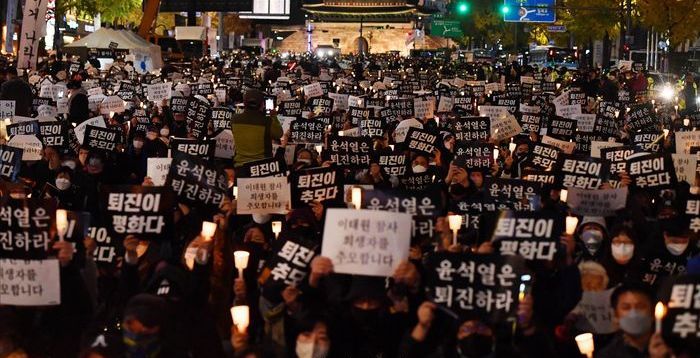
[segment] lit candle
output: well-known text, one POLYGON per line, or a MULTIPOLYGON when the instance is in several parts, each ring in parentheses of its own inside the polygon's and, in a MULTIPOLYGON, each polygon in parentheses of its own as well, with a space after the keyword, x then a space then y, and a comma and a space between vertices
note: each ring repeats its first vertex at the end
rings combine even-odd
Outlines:
POLYGON ((320 156, 322 153, 323 146, 321 145, 315 145, 315 149, 320 156))
POLYGON ((351 201, 355 209, 360 209, 361 205, 362 197, 362 189, 358 187, 354 187, 352 188, 351 197, 351 201))
POLYGON ((243 271, 248 265, 249 256, 249 252, 245 251, 235 251, 234 254, 235 267, 238 269, 239 274, 239 278, 243 278, 243 271))
POLYGON ((462 224, 462 216, 460 215, 449 215, 448 218, 449 226, 453 233, 453 245, 457 245, 457 238, 458 232, 462 224))
POLYGON ((667 129, 663 129, 664 138, 667 138, 668 136, 669 130, 667 129))
POLYGON ((494 149, 493 154, 494 161, 498 160, 499 156, 499 149, 494 149))
POLYGON ((662 302, 658 302, 655 307, 655 314, 654 312, 655 317, 656 331, 658 333, 660 333, 662 329, 662 321, 666 313, 666 309, 663 303, 662 302))
POLYGON ((566 203, 567 202, 568 194, 568 190, 564 189, 563 188, 560 192, 560 199, 561 201, 566 203))
POLYGON ((566 234, 569 235, 573 235, 576 229, 578 222, 578 218, 574 216, 567 216, 566 219, 566 234))
POLYGON ((238 194, 238 190, 237 186, 233 186, 233 194, 234 198, 237 198, 238 194))
POLYGON ((585 355, 589 358, 593 357, 594 347, 593 335, 590 333, 586 333, 575 336, 575 339, 580 352, 580 353, 585 355))
POLYGON ((56 212, 56 227, 58 236, 60 241, 63 241, 68 229, 67 211, 63 209, 57 209, 56 212))
POLYGON ((215 233, 217 227, 217 223, 207 221, 203 221, 200 235, 203 237, 205 241, 207 241, 211 240, 215 233))
POLYGON ((392 144, 389 145, 389 146, 392 151, 394 151, 395 146, 392 144))
POLYGON ((233 322, 236 326, 239 332, 245 332, 249 324, 249 307, 245 305, 235 306, 230 309, 231 313, 233 322))
POLYGON ((282 222, 280 221, 273 221, 272 224, 272 230, 275 235, 276 240, 277 239, 282 229, 282 222))
POLYGON ((514 153, 517 147, 517 144, 512 142, 509 145, 509 151, 511 152, 511 156, 513 152, 514 153))
POLYGON ((687 118, 686 117, 683 121, 683 125, 686 127, 688 127, 690 123, 690 120, 687 118))
POLYGON ((340 130, 339 132, 338 130, 338 135, 340 136, 344 136, 344 131, 340 130))

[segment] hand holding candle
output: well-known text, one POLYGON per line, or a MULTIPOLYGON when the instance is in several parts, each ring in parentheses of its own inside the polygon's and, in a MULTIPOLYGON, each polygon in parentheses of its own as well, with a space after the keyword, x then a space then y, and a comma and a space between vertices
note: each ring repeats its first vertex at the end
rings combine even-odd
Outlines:
POLYGON ((235 306, 231 308, 231 313, 233 322, 236 326, 239 332, 245 332, 249 324, 249 307, 244 305, 239 306, 235 306))
POLYGON ((243 278, 243 270, 247 267, 249 259, 249 252, 245 251, 235 251, 234 254, 235 267, 238 269, 239 274, 239 278, 243 278))
POLYGON ((57 209, 56 212, 56 227, 58 236, 60 241, 63 241, 67 232, 68 228, 67 211, 63 209, 57 209))
POLYGON ((207 221, 203 221, 202 225, 201 234, 200 234, 204 239, 206 241, 210 241, 213 237, 216 231, 217 226, 216 223, 207 221))
POLYGON ((662 302, 658 302, 655 307, 654 313, 655 319, 655 332, 660 333, 662 330, 662 321, 666 313, 666 308, 662 302))
POLYGON ((594 350, 594 346, 593 335, 590 333, 583 333, 585 334, 580 334, 575 337, 575 340, 579 349, 580 353, 585 355, 589 358, 593 357, 594 350))

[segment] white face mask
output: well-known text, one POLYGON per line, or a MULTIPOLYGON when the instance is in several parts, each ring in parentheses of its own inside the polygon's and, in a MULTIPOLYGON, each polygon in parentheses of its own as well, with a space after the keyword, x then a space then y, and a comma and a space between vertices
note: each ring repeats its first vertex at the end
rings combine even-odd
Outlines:
POLYGON ((143 141, 134 140, 133 143, 134 148, 139 149, 143 147, 144 143, 143 141))
POLYGON ((625 262, 631 259, 634 253, 634 245, 626 243, 621 243, 615 244, 614 242, 611 246, 612 255, 615 260, 619 262, 625 262))
POLYGON ((314 346, 314 342, 313 341, 309 342, 301 342, 297 341, 296 347, 295 351, 298 358, 312 358, 313 356, 314 346))
POLYGON ((672 255, 677 256, 681 255, 687 249, 688 245, 688 243, 684 243, 678 244, 674 243, 665 244, 667 249, 672 255))
POLYGON ((169 130, 170 129, 164 128, 160 130, 160 135, 163 137, 167 137, 169 134, 169 130))
POLYGON ((75 170, 76 168, 76 162, 74 161, 66 161, 62 163, 62 167, 63 166, 70 168, 71 170, 75 170))
POLYGON ((59 190, 66 190, 70 187, 71 183, 69 179, 63 178, 56 178, 55 182, 56 186, 59 190))
POLYGON ((412 168, 414 173, 418 174, 423 173, 427 171, 427 169, 425 166, 419 165, 414 165, 412 168))

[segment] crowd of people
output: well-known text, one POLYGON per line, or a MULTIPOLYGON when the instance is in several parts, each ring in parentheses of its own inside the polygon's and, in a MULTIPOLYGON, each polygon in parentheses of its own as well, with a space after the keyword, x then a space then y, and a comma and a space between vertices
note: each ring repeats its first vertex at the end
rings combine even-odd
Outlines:
MULTIPOLYGON (((230 55, 194 60, 188 68, 168 65, 154 73, 140 73, 123 58, 102 69, 97 62, 57 55, 40 62, 36 71, 17 71, 9 60, 2 65, 0 101, 14 101, 14 116, 1 125, 8 129, 20 117, 67 123, 70 131, 102 115, 106 127, 121 134, 114 150, 99 150, 84 143, 42 147, 40 160, 23 161, 15 179, 3 175, 4 206, 50 197, 60 209, 89 213, 92 224, 104 221, 103 187, 118 185, 151 187, 158 183, 148 175, 148 159, 172 157, 175 137, 206 141, 229 129, 234 141, 234 155, 206 158, 208 167, 227 174, 226 196, 215 211, 179 199, 171 207, 173 228, 156 240, 126 234, 118 244, 114 263, 104 264, 95 259, 100 242, 88 235, 75 243, 52 237, 47 249, 60 263, 60 305, 37 307, 0 304, 0 357, 539 357, 579 357, 576 335, 594 333, 595 357, 699 357, 700 346, 673 338, 673 329, 655 329, 655 304, 663 300, 667 281, 700 274, 699 246, 687 204, 698 191, 696 168, 682 177, 677 168, 668 168, 675 180, 665 186, 641 185, 629 168, 600 174, 600 185, 585 190, 627 189, 623 204, 610 216, 581 216, 567 204, 563 189, 572 197, 577 185, 531 181, 532 174, 563 176, 562 167, 537 165, 541 147, 555 148, 560 156, 613 161, 590 151, 598 141, 634 147, 620 163, 649 154, 695 156, 692 148, 679 148, 676 137, 697 127, 696 85, 691 74, 683 77, 684 85, 653 83, 644 70, 538 68, 514 63, 504 66, 439 58, 412 58, 384 55, 320 59, 307 55, 230 55), (428 259, 437 254, 492 257, 502 253, 489 222, 505 215, 460 203, 494 203, 510 212, 578 218, 577 228, 556 234, 556 253, 549 259, 525 259, 521 294, 504 318, 453 310, 434 291, 428 259), (428 233, 412 237, 407 260, 394 263, 393 276, 383 277, 334 273, 335 258, 321 255, 327 209, 352 207, 350 193, 352 186, 395 194, 405 199, 435 192, 440 204, 428 218, 428 233), (249 164, 271 159, 287 165, 280 173, 290 179, 315 167, 339 169, 338 196, 287 207, 286 214, 237 215, 237 178, 250 175, 249 164), (170 98, 195 98, 211 108, 227 108, 236 112, 224 129, 210 118, 202 136, 193 133, 195 120, 185 112, 172 109, 170 99, 149 100, 146 87, 162 83, 171 84, 170 98), (290 238, 315 242, 313 257, 294 284, 270 285, 270 264, 290 238), (371 138, 369 163, 360 166, 335 162, 329 140, 348 136, 371 138), (288 118, 298 121, 326 118, 321 142, 299 141, 288 118), (517 199, 491 194, 502 178, 514 187, 536 183, 535 195, 517 199), (94 89, 109 95, 123 94, 124 82, 132 86, 124 109, 105 113, 94 89), (492 125, 487 138, 465 136, 471 129, 455 125, 480 116, 492 125), (411 127, 437 137, 429 153, 410 146, 411 127), (592 293, 606 293, 598 318, 607 324, 592 323, 584 301, 592 293), (36 100, 46 84, 65 86, 66 93, 58 93, 39 111, 36 100), (476 144, 489 147, 488 165, 478 164, 462 150, 476 144), (249 325, 237 325, 232 321, 231 306, 249 306, 249 325), (514 116, 521 131, 504 137, 493 127, 514 116), (400 171, 390 172, 380 154, 404 156, 400 171), (428 101, 430 109, 392 107, 393 100, 428 101), (582 93, 575 116, 559 111, 575 101, 567 93, 582 93), (216 222, 216 233, 210 241, 200 233, 203 221, 216 222), (248 267, 237 270, 233 251, 249 252, 248 267), (284 101, 301 101, 301 111, 291 115, 282 109, 284 101), (566 135, 555 123, 577 121, 578 129, 566 135), (382 124, 369 134, 361 128, 369 117, 382 124), (654 141, 635 143, 636 133, 654 133, 654 141), (506 114, 483 114, 485 108, 507 107, 506 114), (201 83, 211 83, 216 93, 197 93, 201 83), (335 98, 332 108, 321 108, 317 98, 335 98), (651 106, 644 119, 633 115, 639 106, 651 106), (464 216, 457 232, 449 221, 453 215, 464 216), (321 96, 309 93, 316 83, 323 84, 321 96), (430 178, 419 186, 408 177, 430 178), (281 232, 273 231, 273 221, 282 221, 281 232), (137 117, 136 111, 146 111, 147 123, 137 117), (357 118, 352 108, 369 109, 357 118), (675 95, 663 97, 670 86, 675 95), (586 130, 583 118, 593 120, 586 130)), ((2 148, 12 147, 11 133, 7 132, 2 148)))

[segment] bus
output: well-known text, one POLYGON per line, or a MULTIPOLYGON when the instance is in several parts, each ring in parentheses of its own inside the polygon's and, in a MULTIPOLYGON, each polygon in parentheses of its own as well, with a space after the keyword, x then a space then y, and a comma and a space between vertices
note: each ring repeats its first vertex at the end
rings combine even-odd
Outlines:
POLYGON ((557 68, 564 67, 568 69, 574 70, 578 69, 579 62, 578 59, 578 52, 572 49, 552 46, 537 46, 529 50, 528 57, 528 65, 536 65, 540 68, 547 67, 552 67, 557 68))

